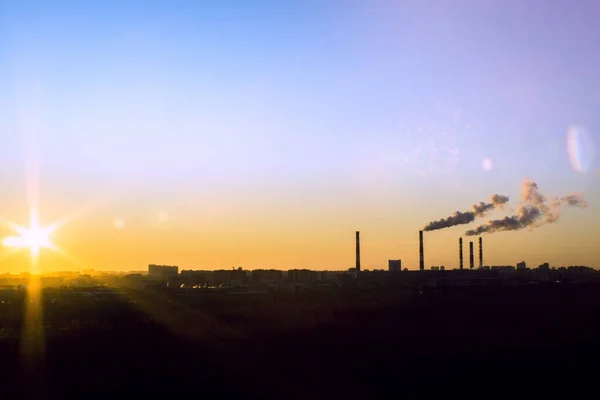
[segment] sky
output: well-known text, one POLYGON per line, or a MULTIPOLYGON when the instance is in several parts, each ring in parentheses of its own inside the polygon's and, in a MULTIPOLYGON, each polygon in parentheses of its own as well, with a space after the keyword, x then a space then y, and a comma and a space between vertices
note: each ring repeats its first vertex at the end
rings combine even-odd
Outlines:
MULTIPOLYGON (((52 241, 61 251, 41 250, 39 262, 43 270, 145 270, 150 263, 177 265, 182 269, 257 268, 347 269, 354 266, 354 233, 361 230, 363 269, 387 268, 387 259, 402 259, 404 268, 418 269, 418 231, 431 221, 465 210, 497 193, 511 198, 506 208, 489 213, 473 223, 425 233, 426 265, 458 266, 457 238, 478 225, 513 213, 519 205, 520 185, 525 178, 535 181, 547 197, 583 192, 589 207, 564 209, 558 222, 537 228, 483 235, 486 265, 513 265, 522 259, 534 266, 547 261, 554 265, 588 265, 600 268, 600 248, 594 243, 600 232, 598 153, 600 122, 600 25, 600 7, 596 1, 357 1, 33 1, 2 1, 0 12, 0 217, 27 226, 31 209, 37 209, 41 226, 68 218, 52 235, 52 241)), ((2 248, 0 273, 28 271, 30 262, 28 252, 2 248)), ((0 236, 15 235, 8 225, 1 226, 0 236)))

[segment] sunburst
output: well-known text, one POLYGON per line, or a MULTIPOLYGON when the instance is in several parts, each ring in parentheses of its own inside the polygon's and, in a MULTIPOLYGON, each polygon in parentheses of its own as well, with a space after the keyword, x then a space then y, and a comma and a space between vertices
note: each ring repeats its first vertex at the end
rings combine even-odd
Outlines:
POLYGON ((32 258, 37 258, 41 248, 57 249, 51 241, 51 234, 55 231, 57 226, 55 224, 43 227, 39 225, 38 215, 36 210, 32 210, 30 213, 30 217, 29 228, 12 223, 9 225, 20 235, 6 237, 3 241, 4 246, 16 248, 29 248, 32 258))

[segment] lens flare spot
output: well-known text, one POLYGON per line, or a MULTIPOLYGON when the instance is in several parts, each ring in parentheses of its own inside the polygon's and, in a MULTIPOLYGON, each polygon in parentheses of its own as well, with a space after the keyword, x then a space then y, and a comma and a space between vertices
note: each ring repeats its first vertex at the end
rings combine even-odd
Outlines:
POLYGON ((481 165, 483 170, 487 172, 492 170, 493 168, 493 162, 491 158, 485 158, 482 162, 482 164, 481 165))
POLYGON ((595 150, 591 137, 585 128, 580 126, 573 126, 568 128, 567 133, 567 151, 572 169, 577 172, 584 173, 588 171, 593 161, 595 150))
POLYGON ((169 214, 165 212, 161 212, 157 214, 157 219, 159 223, 165 223, 169 221, 169 214))
POLYGON ((121 218, 117 218, 114 222, 114 227, 119 230, 120 230, 124 229, 125 225, 125 221, 121 218))

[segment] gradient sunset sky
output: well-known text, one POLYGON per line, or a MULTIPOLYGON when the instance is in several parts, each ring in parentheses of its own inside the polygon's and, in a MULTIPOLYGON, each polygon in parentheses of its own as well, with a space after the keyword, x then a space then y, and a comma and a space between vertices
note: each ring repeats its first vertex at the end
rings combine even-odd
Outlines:
MULTIPOLYGON (((180 269, 271 268, 346 269, 354 265, 354 231, 361 230, 363 269, 387 268, 387 260, 400 258, 408 269, 418 269, 418 232, 431 220, 447 217, 497 193, 511 197, 509 205, 471 224, 425 233, 426 264, 457 268, 457 240, 466 230, 517 210, 522 179, 533 179, 547 197, 583 191, 589 207, 564 209, 559 222, 535 229, 484 235, 486 265, 504 265, 526 260, 531 267, 547 261, 556 266, 573 264, 600 267, 599 162, 594 158, 600 141, 600 4, 596 1, 531 0, 487 1, 121 1, 2 1, 0 7, 0 216, 26 226, 30 209, 37 207, 42 225, 72 216, 51 238, 65 255, 43 250, 40 261, 43 270, 143 270, 151 263, 179 265, 180 269), (568 130, 574 132, 569 153, 568 130)), ((25 250, 9 255, 4 247, 0 273, 28 270, 28 254, 25 250)), ((7 226, 0 227, 1 236, 15 235, 7 226)))

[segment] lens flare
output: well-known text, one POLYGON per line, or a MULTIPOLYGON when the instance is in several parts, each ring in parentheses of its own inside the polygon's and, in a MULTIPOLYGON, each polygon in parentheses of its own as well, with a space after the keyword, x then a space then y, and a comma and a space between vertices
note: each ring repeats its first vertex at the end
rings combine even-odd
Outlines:
POLYGON ((492 170, 493 168, 493 162, 491 158, 485 158, 482 162, 482 169, 487 172, 492 170))
POLYGON ((117 218, 114 222, 113 224, 114 226, 117 230, 121 230, 124 229, 125 225, 125 223, 124 219, 120 218, 117 218))
POLYGON ((567 132, 567 151, 572 169, 577 172, 584 173, 588 171, 593 162, 595 150, 591 137, 583 126, 571 126, 567 132))
POLYGON ((165 223, 169 221, 170 217, 168 213, 164 212, 159 212, 157 216, 157 219, 159 223, 165 223))

